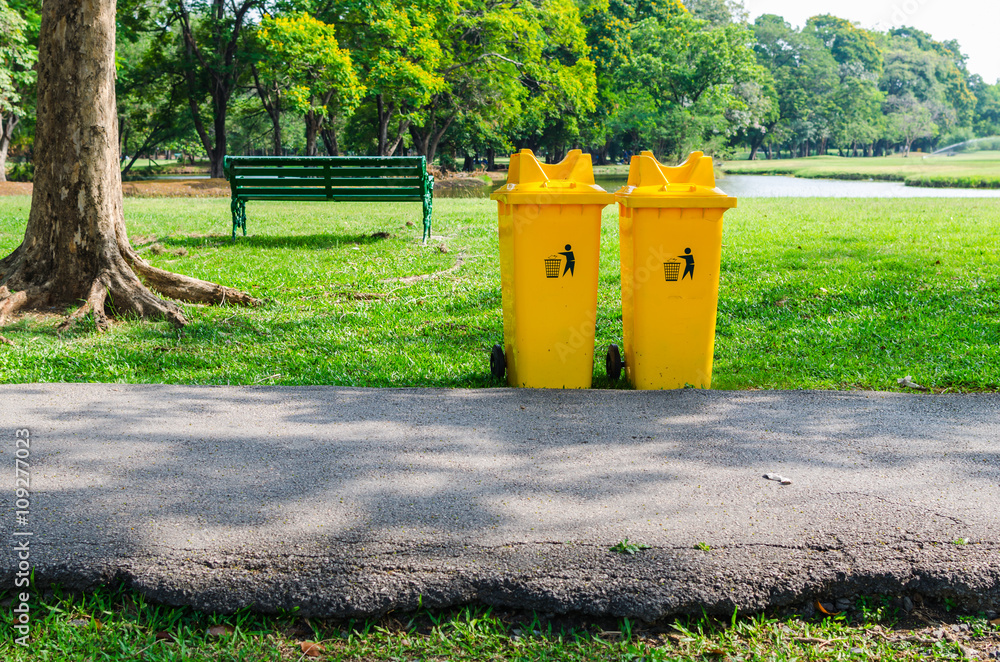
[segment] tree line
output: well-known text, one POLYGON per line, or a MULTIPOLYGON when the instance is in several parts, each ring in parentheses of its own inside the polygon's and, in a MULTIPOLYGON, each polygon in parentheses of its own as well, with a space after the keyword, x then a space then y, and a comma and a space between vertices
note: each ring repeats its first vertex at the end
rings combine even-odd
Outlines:
MULTIPOLYGON (((162 150, 208 160, 212 177, 221 177, 224 154, 420 154, 449 168, 467 168, 525 146, 553 161, 574 147, 584 148, 602 163, 618 161, 645 148, 671 158, 697 148, 726 158, 744 149, 754 158, 826 154, 874 156, 1000 134, 1000 83, 990 84, 969 72, 957 41, 939 42, 912 27, 873 32, 831 15, 815 16, 799 30, 773 14, 748 22, 740 4, 726 0, 208 0, 120 0, 115 18, 119 151, 126 173, 138 157, 162 150)), ((41 0, 0 0, 0 166, 10 154, 30 161, 35 113, 34 72, 41 0)))

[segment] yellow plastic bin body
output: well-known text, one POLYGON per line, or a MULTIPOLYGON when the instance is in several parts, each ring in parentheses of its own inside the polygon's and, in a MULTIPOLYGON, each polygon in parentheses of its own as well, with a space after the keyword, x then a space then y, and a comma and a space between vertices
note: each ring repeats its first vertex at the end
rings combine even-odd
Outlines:
POLYGON ((680 166, 670 167, 661 165, 649 151, 631 158, 628 184, 615 193, 619 205, 624 357, 626 377, 636 389, 710 388, 711 384, 720 266, 723 213, 738 202, 715 187, 712 159, 696 151, 680 166))
POLYGON ((511 156, 507 183, 490 196, 499 203, 499 239, 506 376, 510 386, 542 388, 589 388, 592 383, 602 208, 614 202, 614 196, 595 184, 590 156, 574 149, 558 164, 540 164, 527 148, 511 156))

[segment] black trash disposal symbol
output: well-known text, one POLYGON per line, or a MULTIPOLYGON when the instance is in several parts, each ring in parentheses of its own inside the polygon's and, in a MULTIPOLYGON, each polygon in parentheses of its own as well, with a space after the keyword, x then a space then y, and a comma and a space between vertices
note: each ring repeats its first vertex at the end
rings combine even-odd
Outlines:
POLYGON ((575 257, 571 244, 566 244, 564 252, 553 254, 544 259, 546 276, 548 278, 558 278, 560 275, 559 268, 562 263, 560 256, 565 256, 565 266, 562 271, 562 277, 568 273, 573 277, 575 270, 575 257))

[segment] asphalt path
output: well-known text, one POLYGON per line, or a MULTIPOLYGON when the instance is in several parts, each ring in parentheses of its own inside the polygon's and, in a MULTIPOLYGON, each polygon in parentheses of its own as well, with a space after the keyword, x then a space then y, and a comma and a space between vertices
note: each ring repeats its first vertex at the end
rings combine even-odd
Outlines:
POLYGON ((247 606, 267 612, 298 607, 302 615, 371 616, 399 610, 473 603, 595 616, 629 616, 649 621, 685 612, 725 613, 807 605, 862 595, 917 596, 971 612, 1000 610, 1000 394, 954 395, 811 391, 558 391, 502 388, 481 390, 58 384, 0 385, 0 457, 5 495, 0 586, 12 588, 19 562, 14 546, 27 537, 36 585, 84 589, 120 580, 158 601, 226 612, 247 606), (30 505, 24 521, 16 521, 15 468, 19 429, 29 434, 30 505), (609 550, 623 539, 649 547, 630 555, 609 550), (780 473, 791 485, 763 477, 780 473))

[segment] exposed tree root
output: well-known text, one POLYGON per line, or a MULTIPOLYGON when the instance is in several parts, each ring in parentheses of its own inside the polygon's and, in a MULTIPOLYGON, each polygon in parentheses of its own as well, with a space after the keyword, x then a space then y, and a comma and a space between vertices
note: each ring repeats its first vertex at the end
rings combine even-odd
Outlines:
MULTIPOLYGON (((89 314, 93 317, 97 330, 102 333, 110 326, 109 315, 120 318, 129 317, 165 320, 180 328, 189 323, 177 303, 157 297, 147 286, 172 299, 203 304, 259 305, 261 301, 242 291, 155 268, 139 258, 129 246, 122 254, 111 259, 111 267, 103 269, 90 285, 82 305, 57 327, 60 332, 68 330, 89 314)), ((4 326, 15 313, 22 310, 50 307, 54 302, 45 287, 30 287, 11 294, 7 286, 0 286, 0 327, 4 326)), ((4 259, 12 268, 6 281, 21 285, 19 268, 23 268, 23 260, 4 259)))
POLYGON ((6 325, 8 319, 25 306, 28 302, 28 293, 25 291, 19 291, 12 294, 6 286, 0 286, 0 326, 6 325))
POLYGON ((91 287, 88 297, 83 305, 69 316, 57 329, 61 332, 66 331, 89 313, 93 313, 93 318, 98 331, 102 332, 108 328, 109 322, 104 307, 108 292, 107 285, 100 280, 95 280, 91 287))
POLYGON ((397 282, 405 284, 410 284, 421 281, 441 277, 455 272, 463 266, 465 259, 465 253, 460 253, 456 259, 456 264, 448 269, 428 274, 423 274, 405 277, 401 277, 385 279, 383 282, 397 282))
POLYGON ((254 306, 260 305, 261 301, 239 290, 194 278, 166 271, 150 265, 134 253, 125 256, 129 264, 149 287, 166 296, 186 302, 223 305, 227 303, 239 305, 254 306))

